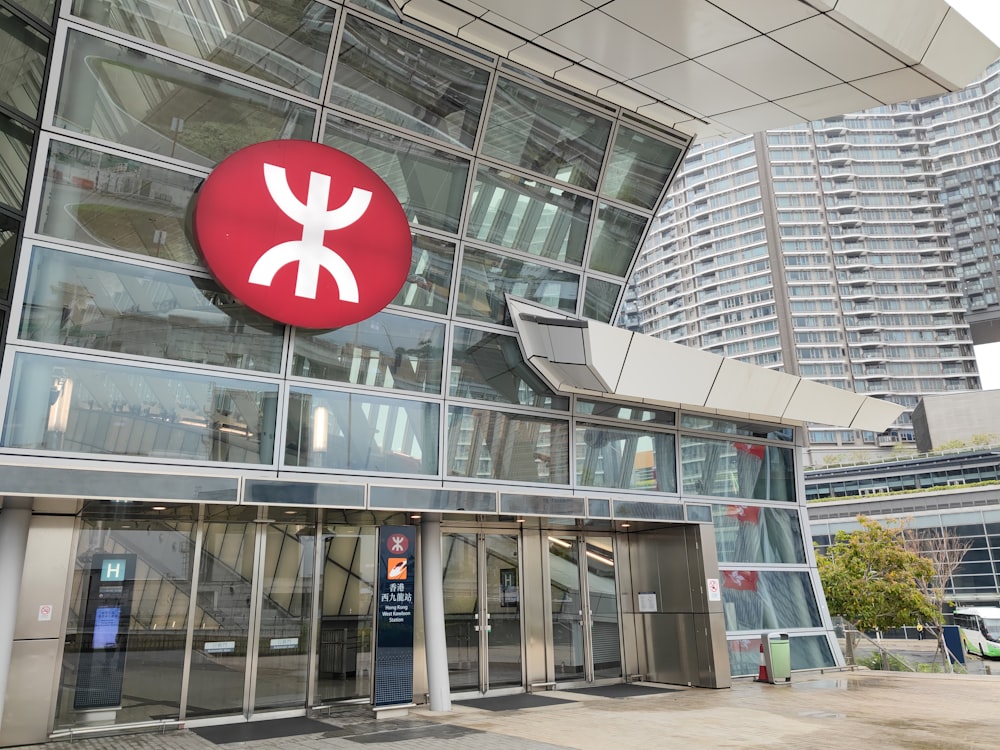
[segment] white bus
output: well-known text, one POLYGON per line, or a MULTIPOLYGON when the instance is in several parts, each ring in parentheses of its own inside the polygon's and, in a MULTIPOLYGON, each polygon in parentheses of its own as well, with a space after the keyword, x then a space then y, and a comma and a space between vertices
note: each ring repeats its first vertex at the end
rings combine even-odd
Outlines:
POLYGON ((963 607, 954 611, 954 622, 956 626, 960 627, 963 640, 967 652, 985 657, 1000 658, 1000 607, 963 607))

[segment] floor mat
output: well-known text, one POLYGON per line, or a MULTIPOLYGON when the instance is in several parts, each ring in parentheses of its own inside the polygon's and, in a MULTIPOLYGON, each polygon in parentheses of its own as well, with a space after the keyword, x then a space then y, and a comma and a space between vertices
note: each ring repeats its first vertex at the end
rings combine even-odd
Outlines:
POLYGON ((499 696, 482 698, 470 700, 456 701, 455 704, 492 711, 517 710, 569 702, 573 701, 536 694, 523 693, 506 696, 499 696))
POLYGON ((325 732, 331 730, 332 726, 322 722, 302 717, 290 718, 211 726, 192 729, 193 733, 215 744, 224 744, 262 740, 325 732))
POLYGON ((578 693, 610 698, 624 698, 645 695, 659 694, 678 691, 680 688, 669 688, 630 684, 611 684, 613 685, 599 686, 569 690, 564 692, 578 693))

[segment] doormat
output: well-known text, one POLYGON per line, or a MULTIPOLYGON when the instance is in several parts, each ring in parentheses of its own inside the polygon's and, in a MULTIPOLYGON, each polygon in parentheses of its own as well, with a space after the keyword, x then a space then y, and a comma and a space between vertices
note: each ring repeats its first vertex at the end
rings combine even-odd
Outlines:
POLYGON ((332 725, 303 717, 289 718, 201 727, 190 730, 195 734, 217 745, 279 738, 309 734, 318 734, 332 730, 332 725))
POLYGON ((680 688, 670 688, 620 683, 615 684, 568 690, 566 692, 583 694, 609 698, 626 698, 645 695, 659 694, 678 691, 680 688))
POLYGON ((570 703, 574 701, 535 694, 522 693, 512 695, 488 697, 469 700, 456 701, 455 704, 492 711, 518 710, 562 703, 570 703))

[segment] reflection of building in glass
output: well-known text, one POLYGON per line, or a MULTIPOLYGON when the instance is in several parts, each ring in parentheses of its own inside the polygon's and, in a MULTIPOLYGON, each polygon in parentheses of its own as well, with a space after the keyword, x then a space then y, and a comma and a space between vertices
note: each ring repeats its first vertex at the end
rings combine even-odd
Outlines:
MULTIPOLYGON (((437 709, 454 695, 525 691, 538 683, 577 687, 643 675, 655 681, 724 688, 735 675, 756 674, 762 630, 789 631, 794 668, 834 667, 843 661, 822 603, 795 466, 802 425, 814 416, 874 431, 897 414, 884 403, 810 384, 613 328, 641 242, 692 137, 756 129, 760 107, 795 122, 811 118, 810 92, 832 88, 899 99, 895 85, 864 81, 898 69, 919 92, 960 75, 991 49, 972 30, 946 70, 908 67, 889 52, 895 34, 799 3, 784 4, 781 25, 766 32, 751 5, 729 13, 697 0, 720 34, 694 34, 681 13, 657 41, 640 31, 648 14, 614 2, 538 29, 573 3, 527 16, 498 0, 486 16, 441 29, 432 4, 377 0, 160 3, 0 1, 0 307, 7 328, 0 371, 0 526, 26 545, 24 556, 0 548, 0 610, 20 613, 13 633, 0 621, 0 651, 11 647, 12 667, 0 675, 0 746, 31 744, 89 729, 250 720, 307 712, 339 701, 364 702, 412 678, 413 695, 437 709), (361 160, 387 183, 404 209, 414 241, 411 268, 392 305, 359 323, 334 330, 289 329, 250 311, 209 276, 189 235, 189 214, 200 184, 220 160, 253 143, 291 138, 321 142, 361 160), (415 575, 441 595, 412 602, 425 616, 414 652, 392 653, 378 630, 386 531, 397 526, 419 526, 415 575), (839 29, 879 64, 847 70, 793 51, 786 27, 839 29), (731 50, 743 43, 782 49, 794 77, 769 68, 774 58, 749 52, 734 69, 731 50), (113 595, 121 601, 116 639, 92 614, 113 595), (617 41, 574 50, 568 26, 600 23, 579 36, 617 41), (107 559, 128 561, 127 582, 100 580, 107 559), (92 665, 104 664, 122 695, 100 690, 92 665), (682 69, 728 82, 723 89, 675 76, 682 69), (638 611, 629 591, 653 592, 654 611, 638 611), (741 73, 753 70, 769 83, 766 93, 741 73)), ((772 301, 746 296, 730 312, 752 312, 772 301)))

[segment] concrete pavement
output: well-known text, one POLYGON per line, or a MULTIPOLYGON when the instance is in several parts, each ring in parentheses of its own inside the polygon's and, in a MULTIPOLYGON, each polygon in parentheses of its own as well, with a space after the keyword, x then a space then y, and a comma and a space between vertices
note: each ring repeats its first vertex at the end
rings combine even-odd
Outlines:
MULTIPOLYGON (((741 679, 725 690, 687 689, 621 699, 555 691, 545 692, 546 697, 570 699, 562 703, 513 711, 490 711, 458 704, 451 713, 435 713, 422 708, 412 710, 407 718, 374 721, 367 710, 349 709, 322 718, 323 731, 292 737, 217 745, 188 730, 73 740, 73 750, 295 750, 359 750, 359 745, 385 746, 386 750, 554 750, 561 747, 588 750, 673 747, 722 748, 801 748, 829 750, 963 748, 996 748, 1000 742, 1000 676, 946 675, 855 671, 796 674, 791 685, 772 686, 741 679)), ((63 741, 30 747, 34 750, 70 750, 63 741)))

